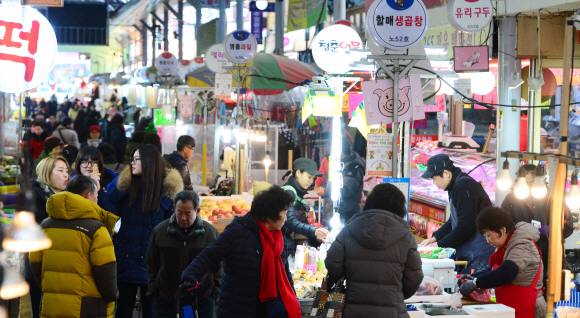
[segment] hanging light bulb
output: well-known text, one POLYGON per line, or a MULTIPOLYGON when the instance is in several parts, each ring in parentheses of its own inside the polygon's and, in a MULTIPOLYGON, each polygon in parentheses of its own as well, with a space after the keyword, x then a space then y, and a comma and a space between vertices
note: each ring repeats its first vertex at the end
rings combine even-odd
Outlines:
POLYGON ((22 211, 15 214, 12 226, 7 230, 6 235, 3 241, 3 249, 24 253, 27 252, 37 251, 49 248, 52 244, 51 240, 49 239, 35 221, 35 215, 31 212, 22 211))
POLYGON ((546 185, 544 181, 544 167, 540 165, 538 165, 536 169, 536 173, 534 182, 532 186, 531 192, 532 196, 538 199, 545 197, 547 193, 547 189, 546 185))
POLYGON ((2 283, 0 287, 0 298, 5 300, 17 298, 26 295, 29 291, 29 286, 27 282, 22 279, 21 275, 5 265, 1 263, 0 267, 2 272, 3 278, 2 283))
POLYGON ((265 167, 268 168, 271 164, 272 163, 271 159, 269 155, 269 151, 266 151, 266 153, 265 157, 263 161, 265 167))
POLYGON ((264 127, 263 126, 260 132, 260 140, 261 142, 265 142, 267 138, 266 136, 266 132, 264 127))
POLYGON ((510 178, 509 171, 509 163, 507 159, 507 157, 503 164, 502 174, 500 176, 496 181, 497 187, 501 190, 505 190, 509 189, 512 183, 511 176, 510 178))
POLYGON ((574 171, 571 178, 571 188, 570 190, 566 196, 566 203, 570 209, 578 209, 580 206, 580 190, 578 184, 578 180, 577 176, 576 171, 574 171))
POLYGON ((518 175, 514 191, 515 196, 520 199, 524 199, 528 197, 530 193, 530 190, 525 178, 525 170, 522 166, 518 171, 518 175))

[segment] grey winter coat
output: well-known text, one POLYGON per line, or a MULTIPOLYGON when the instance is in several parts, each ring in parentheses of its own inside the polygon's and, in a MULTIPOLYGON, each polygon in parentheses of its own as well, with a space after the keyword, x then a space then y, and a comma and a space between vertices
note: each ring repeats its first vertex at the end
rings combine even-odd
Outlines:
MULTIPOLYGON (((542 261, 538 250, 532 241, 537 242, 540 237, 539 230, 529 223, 524 222, 520 222, 516 224, 515 230, 506 247, 504 260, 509 260, 515 263, 518 268, 518 274, 511 284, 526 287, 531 285, 538 271, 542 261)), ((536 317, 544 317, 547 309, 547 305, 541 293, 538 293, 536 304, 536 317)), ((543 270, 536 286, 536 290, 541 290, 543 285, 543 270)))
POLYGON ((56 137, 60 139, 66 144, 76 147, 78 149, 80 149, 79 139, 77 134, 74 130, 60 126, 56 128, 56 129, 52 134, 53 137, 56 137))
POLYGON ((332 282, 343 276, 346 281, 346 304, 343 317, 381 317, 404 318, 409 317, 404 300, 414 295, 423 279, 422 264, 415 239, 410 231, 408 223, 402 218, 390 212, 382 210, 367 210, 354 215, 350 221, 339 234, 337 238, 328 251, 325 263, 332 282))

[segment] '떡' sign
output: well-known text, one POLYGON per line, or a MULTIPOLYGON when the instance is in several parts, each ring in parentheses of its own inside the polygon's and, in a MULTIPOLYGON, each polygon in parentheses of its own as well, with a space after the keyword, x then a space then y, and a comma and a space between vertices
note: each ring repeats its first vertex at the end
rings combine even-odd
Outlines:
POLYGON ((376 0, 371 6, 367 15, 366 21, 371 38, 377 45, 385 47, 391 50, 402 50, 410 48, 422 40, 428 27, 428 15, 427 10, 421 0, 376 0))
POLYGON ((376 176, 392 176, 392 157, 393 153, 392 144, 392 136, 389 134, 368 134, 367 143, 367 175, 376 176))
POLYGON ((477 32, 489 26, 493 16, 493 5, 491 0, 450 0, 447 5, 449 23, 456 29, 467 32, 477 32))
POLYGON ((336 24, 325 28, 317 34, 313 41, 312 48, 312 54, 315 62, 321 69, 329 73, 344 73, 349 71, 353 68, 350 65, 356 61, 360 60, 360 55, 353 52, 347 52, 353 49, 362 49, 362 42, 360 37, 356 31, 350 27, 344 25, 336 24))
POLYGON ((0 3, 0 30, 4 31, 0 35, 0 92, 17 93, 37 87, 52 70, 57 50, 57 42, 53 28, 44 16, 33 8, 11 3, 0 3))
POLYGON ((223 42, 225 57, 229 60, 235 64, 244 64, 250 62, 255 57, 257 50, 257 42, 255 37, 250 33, 246 31, 234 31, 227 36, 223 42))
POLYGON ((225 67, 233 66, 233 64, 226 58, 222 44, 213 44, 207 51, 205 57, 205 62, 207 66, 212 72, 217 73, 227 73, 225 67))
POLYGON ((178 66, 178 61, 176 57, 171 53, 167 52, 163 52, 156 58, 155 63, 158 73, 165 74, 169 74, 174 73, 178 66))

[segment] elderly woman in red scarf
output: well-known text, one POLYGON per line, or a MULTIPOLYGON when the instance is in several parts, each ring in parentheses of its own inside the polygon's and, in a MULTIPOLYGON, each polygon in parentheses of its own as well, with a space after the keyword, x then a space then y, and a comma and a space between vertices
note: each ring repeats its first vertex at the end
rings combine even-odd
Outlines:
POLYGON ((199 282, 206 273, 215 268, 223 261, 224 274, 220 292, 217 317, 259 318, 301 318, 301 309, 294 291, 281 229, 286 219, 286 212, 294 202, 294 196, 276 185, 269 189, 261 192, 254 198, 250 212, 242 217, 235 218, 214 243, 200 253, 182 274, 182 280, 194 283, 199 282))

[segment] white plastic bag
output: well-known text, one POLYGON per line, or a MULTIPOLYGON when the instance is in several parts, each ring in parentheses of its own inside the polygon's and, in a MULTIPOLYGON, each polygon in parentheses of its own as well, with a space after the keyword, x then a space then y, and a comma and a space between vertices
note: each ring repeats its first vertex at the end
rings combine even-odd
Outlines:
POLYGON ((423 280, 415 294, 417 296, 438 295, 442 295, 443 293, 442 285, 440 282, 433 278, 428 276, 424 276, 423 280))

